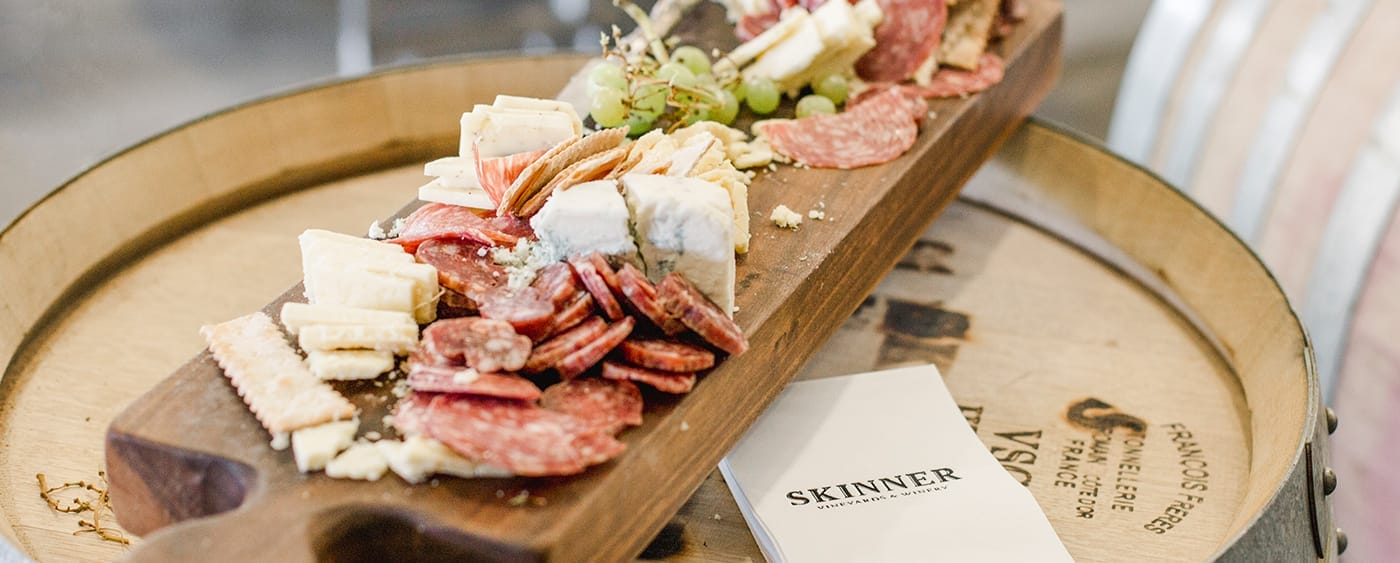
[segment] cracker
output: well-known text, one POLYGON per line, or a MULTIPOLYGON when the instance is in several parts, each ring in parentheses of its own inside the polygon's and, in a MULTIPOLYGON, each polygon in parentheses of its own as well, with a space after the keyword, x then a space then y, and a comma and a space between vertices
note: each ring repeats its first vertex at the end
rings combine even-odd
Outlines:
POLYGON ((579 161, 561 171, 529 200, 522 205, 520 216, 525 217, 532 216, 541 209, 551 194, 557 189, 562 190, 577 184, 594 180, 602 179, 620 163, 629 151, 624 147, 615 147, 579 161))
POLYGON ((936 56, 939 63, 969 70, 977 70, 981 55, 986 49, 994 19, 999 10, 999 0, 965 0, 950 8, 944 34, 936 56))

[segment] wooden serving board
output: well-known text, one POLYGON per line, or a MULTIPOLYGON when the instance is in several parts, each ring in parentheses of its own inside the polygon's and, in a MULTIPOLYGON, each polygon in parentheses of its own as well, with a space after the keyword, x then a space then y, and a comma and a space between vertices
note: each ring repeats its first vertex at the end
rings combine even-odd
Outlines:
MULTIPOLYGON (((749 191, 755 224, 779 203, 804 212, 824 205, 827 221, 807 221, 798 233, 756 228, 751 252, 739 261, 736 319, 750 339, 750 352, 727 360, 701 379, 694 392, 678 399, 648 396, 645 424, 621 435, 629 449, 617 459, 577 477, 552 479, 442 479, 435 485, 409 486, 392 475, 371 484, 297 473, 289 451, 277 452, 207 354, 201 354, 128 407, 109 427, 106 454, 113 501, 123 527, 146 538, 132 555, 139 559, 283 560, 406 558, 530 560, 615 560, 636 555, 696 489, 715 464, 818 347, 840 326, 978 167, 1049 91, 1059 68, 1061 5, 1050 0, 1031 2, 1030 16, 998 48, 1008 64, 1004 82, 980 96, 932 103, 936 116, 926 122, 914 149, 890 164, 850 171, 781 168, 760 174, 749 191), (524 505, 509 500, 528 493, 524 505)), ((437 70, 402 71, 362 78, 330 97, 301 92, 320 103, 282 106, 288 116, 257 111, 256 120, 297 120, 309 113, 354 111, 359 105, 386 110, 396 123, 417 121, 411 96, 403 106, 381 107, 384 92, 416 92, 437 97, 435 79, 448 91, 468 79, 473 91, 508 93, 521 76, 493 75, 454 76, 437 70)), ((359 167, 423 157, 411 148, 442 141, 407 134, 358 161, 340 160, 348 175, 359 167)), ((387 388, 361 384, 344 388, 362 410, 362 429, 385 432, 380 419, 389 407, 387 388)), ((568 73, 530 77, 532 91, 559 89, 568 73)), ((482 100, 463 99, 460 108, 482 100)), ((294 287, 281 300, 300 293, 294 287)))

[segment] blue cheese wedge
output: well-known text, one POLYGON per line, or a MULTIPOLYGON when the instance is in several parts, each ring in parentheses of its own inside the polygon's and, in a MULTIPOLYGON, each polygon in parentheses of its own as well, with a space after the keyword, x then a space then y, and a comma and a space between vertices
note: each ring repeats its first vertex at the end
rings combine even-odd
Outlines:
POLYGON ((538 213, 529 221, 539 240, 535 250, 537 254, 543 254, 547 263, 597 251, 605 255, 621 257, 625 260, 635 260, 637 247, 631 233, 628 207, 615 180, 601 180, 579 184, 553 193, 538 213))
POLYGON ((320 470, 340 452, 351 445, 359 426, 358 420, 346 420, 327 423, 294 431, 290 436, 294 459, 299 471, 303 473, 320 470))
POLYGON ((728 192, 716 184, 695 178, 681 178, 657 175, 628 175, 622 177, 625 200, 632 213, 633 228, 647 277, 656 282, 670 272, 679 272, 687 278, 723 311, 729 312, 733 308, 735 275, 733 210, 728 192))
POLYGON ((376 481, 385 474, 388 468, 387 461, 373 443, 361 442, 355 444, 328 462, 325 466, 326 475, 335 478, 376 481))

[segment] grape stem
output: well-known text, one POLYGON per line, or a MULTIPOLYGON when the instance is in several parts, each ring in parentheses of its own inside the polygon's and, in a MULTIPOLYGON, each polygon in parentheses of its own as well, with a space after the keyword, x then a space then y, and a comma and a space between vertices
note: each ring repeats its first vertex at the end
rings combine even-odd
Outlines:
POLYGON ((669 55, 663 41, 653 31, 649 15, 638 6, 627 0, 613 0, 613 4, 621 9, 632 19, 636 22, 655 60, 663 64, 669 62, 669 55))

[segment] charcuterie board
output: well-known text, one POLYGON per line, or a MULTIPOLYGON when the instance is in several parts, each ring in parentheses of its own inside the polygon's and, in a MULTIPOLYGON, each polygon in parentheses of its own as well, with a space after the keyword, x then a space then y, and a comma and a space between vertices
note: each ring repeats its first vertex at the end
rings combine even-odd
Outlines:
MULTIPOLYGON (((1027 19, 997 48, 1007 63, 1004 83, 968 99, 935 102, 913 149, 890 164, 847 171, 781 167, 754 180, 749 203, 761 216, 780 203, 799 210, 824 206, 828 218, 791 233, 758 221, 751 252, 740 261, 737 318, 752 347, 703 377, 693 393, 678 400, 650 400, 644 424, 621 435, 628 451, 614 461, 572 478, 447 480, 415 487, 392 478, 366 483, 300 475, 286 452, 276 452, 207 354, 201 354, 126 408, 108 430, 107 463, 116 510, 124 528, 145 537, 135 554, 144 559, 296 560, 404 557, 455 559, 617 559, 637 554, 699 485, 713 466, 813 352, 838 328, 972 174, 1050 89, 1058 70, 1061 6, 1032 1, 1027 19)), ((367 181, 384 186, 413 185, 412 175, 370 173, 419 163, 452 147, 456 113, 499 92, 550 97, 585 58, 559 57, 518 61, 478 61, 401 69, 258 102, 184 127, 135 150, 144 152, 135 167, 102 173, 129 175, 127 181, 175 181, 165 174, 192 174, 208 193, 174 202, 161 229, 193 228, 232 205, 339 181, 367 181), (166 160, 192 156, 199 167, 168 169, 166 160)), ((371 429, 386 412, 383 390, 367 384, 349 390, 371 429)), ((141 251, 139 243, 112 251, 114 258, 141 251)), ((247 263, 236 273, 256 279, 257 263, 247 263)), ((299 293, 295 287, 268 308, 299 293)))

